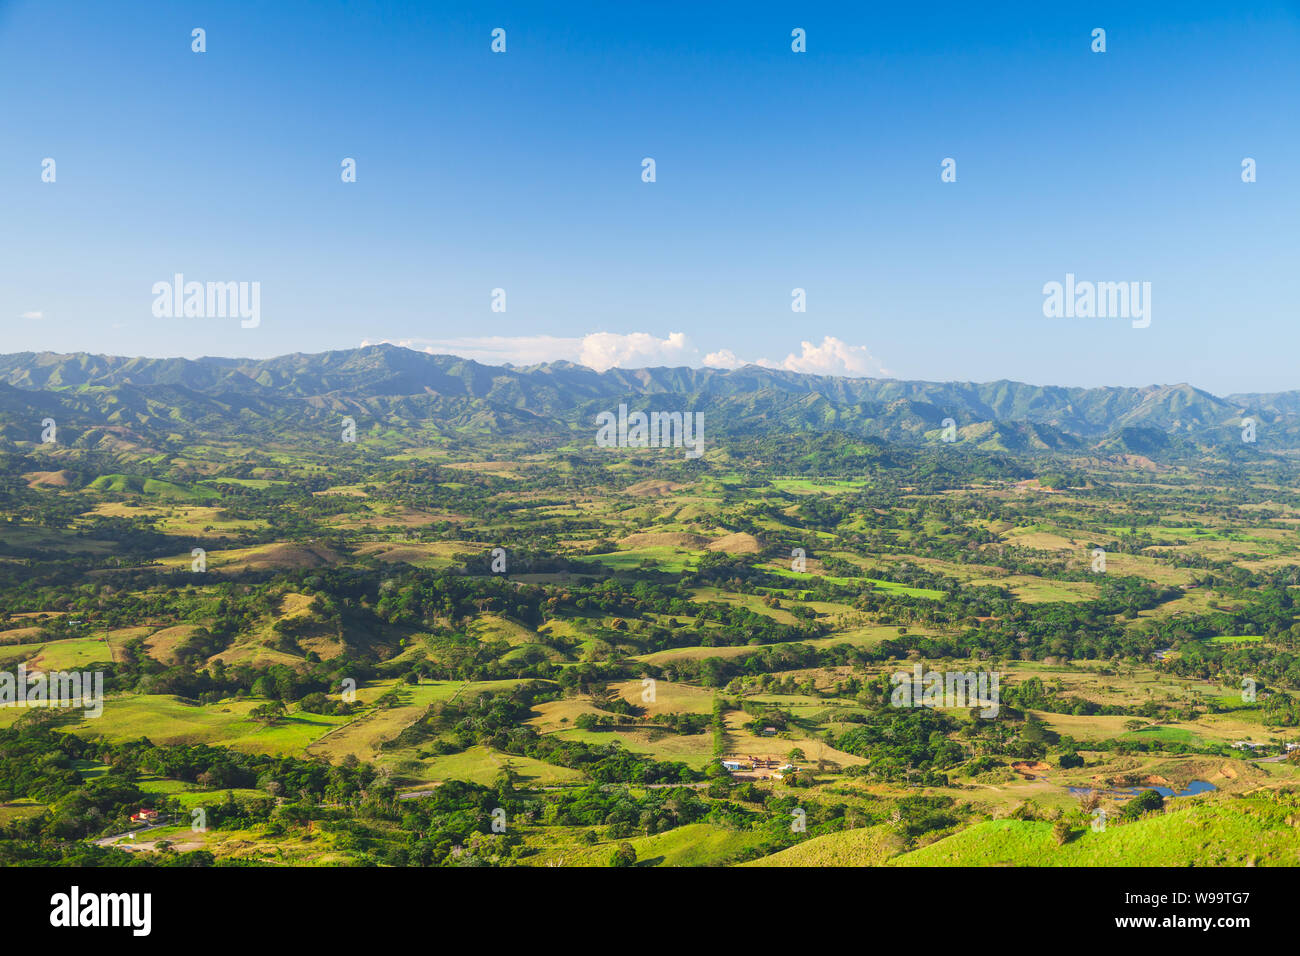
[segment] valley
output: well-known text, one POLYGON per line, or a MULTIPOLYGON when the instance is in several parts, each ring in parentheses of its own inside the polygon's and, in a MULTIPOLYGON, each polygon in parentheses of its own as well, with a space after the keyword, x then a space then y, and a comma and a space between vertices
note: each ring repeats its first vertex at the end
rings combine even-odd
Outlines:
POLYGON ((78 369, 112 362, 72 360, 56 374, 47 361, 3 359, 21 402, 83 408, 48 443, 31 421, 6 413, 0 423, 0 668, 103 674, 104 700, 98 717, 72 707, 0 707, 0 856, 6 864, 89 862, 113 865, 1294 865, 1300 862, 1300 494, 1292 451, 1216 446, 1215 429, 1148 455, 1108 447, 1128 425, 1074 443, 1080 447, 1012 449, 978 439, 1025 423, 992 421, 956 441, 795 428, 758 417, 713 418, 697 459, 676 448, 602 447, 578 418, 504 424, 505 409, 487 398, 451 410, 431 391, 391 394, 411 381, 376 375, 374 356, 397 365, 406 357, 362 350, 350 358, 386 382, 369 400, 370 417, 324 371, 298 368, 300 389, 315 374, 325 375, 310 405, 330 412, 298 420, 254 414, 242 436, 227 393, 146 415, 101 415, 135 385, 77 382, 78 369), (896 690, 914 674, 996 675, 997 700, 899 706, 896 690), (356 442, 337 428, 345 410, 357 417, 356 442), (442 413, 407 417, 415 400, 442 413), (148 831, 133 832, 132 816, 148 813, 148 831))

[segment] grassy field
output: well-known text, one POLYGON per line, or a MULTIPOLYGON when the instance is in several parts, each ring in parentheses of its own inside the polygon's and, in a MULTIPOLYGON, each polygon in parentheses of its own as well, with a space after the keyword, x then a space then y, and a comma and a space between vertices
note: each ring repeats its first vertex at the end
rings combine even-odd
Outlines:
MULTIPOLYGON (((267 700, 255 698, 222 701, 216 704, 196 705, 168 695, 133 695, 106 698, 101 717, 83 719, 68 726, 69 731, 84 737, 101 737, 113 741, 135 740, 142 736, 161 744, 221 743, 236 749, 275 754, 301 753, 312 742, 332 729, 346 722, 347 718, 308 714, 304 712, 292 713, 277 725, 270 727, 247 718, 248 712, 267 700)), ((26 711, 22 708, 0 708, 0 726, 9 726, 26 711)))
POLYGON ((752 867, 856 867, 882 865, 902 848, 903 840, 897 833, 884 826, 852 829, 810 838, 801 843, 778 852, 740 865, 752 867))
MULTIPOLYGON (((439 782, 447 780, 464 780, 487 786, 492 785, 502 770, 508 768, 518 774, 520 787, 545 787, 579 783, 584 779, 578 771, 522 756, 502 753, 483 746, 474 746, 461 753, 439 756, 420 761, 418 767, 404 765, 402 752, 398 751, 392 760, 395 771, 406 783, 439 782)), ((381 765, 389 765, 388 760, 380 760, 381 765)))
POLYGON ((1050 822, 999 820, 985 822, 892 860, 899 866, 1232 866, 1259 865, 1294 866, 1300 863, 1300 832, 1292 821, 1296 810, 1264 800, 1243 799, 1231 801, 1203 801, 1128 823, 1109 823, 1102 833, 1081 825, 1066 844, 1056 845, 1050 822))
MULTIPOLYGON (((708 824, 691 824, 660 834, 630 838, 626 841, 636 852, 637 866, 722 866, 759 841, 760 835, 753 832, 735 831, 708 824)), ((538 855, 526 859, 528 865, 607 866, 619 841, 608 841, 591 846, 569 843, 560 847, 547 847, 542 843, 538 855)))

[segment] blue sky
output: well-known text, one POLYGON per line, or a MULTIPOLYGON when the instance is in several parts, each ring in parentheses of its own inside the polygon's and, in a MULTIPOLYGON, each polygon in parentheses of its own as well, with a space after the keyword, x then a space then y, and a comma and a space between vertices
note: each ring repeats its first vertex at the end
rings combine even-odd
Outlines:
POLYGON ((919 5, 901 12, 855 5, 735 4, 68 3, 0 2, 0 350, 83 350, 116 354, 266 356, 386 341, 514 362, 558 358, 633 366, 758 360, 792 368, 939 380, 1011 379, 1065 385, 1192 383, 1216 392, 1300 389, 1300 5, 1258 3, 1251 15, 1210 4, 919 5), (1070 273, 1087 280, 1151 282, 1151 325, 1140 330, 1123 318, 1044 318, 1042 286, 1070 273), (189 280, 260 282, 261 324, 245 330, 235 318, 155 318, 151 286, 180 272, 189 280), (357 183, 340 182, 342 158, 356 158, 357 183), (940 182, 940 161, 957 160, 957 182, 940 182), (506 54, 489 50, 494 27, 507 30, 506 54), (206 29, 207 53, 191 52, 192 28, 206 29), (1256 159, 1258 181, 1241 182, 1242 158, 1256 159), (657 182, 641 182, 642 157, 655 158, 657 182), (792 53, 790 31, 806 30, 807 53, 792 53), (807 312, 790 311, 794 287, 806 289, 807 312), (506 289, 506 312, 491 311, 492 289, 506 289), (1106 29, 1106 53, 1090 50, 1095 27, 1106 29), (41 182, 43 158, 56 160, 56 182, 41 182))

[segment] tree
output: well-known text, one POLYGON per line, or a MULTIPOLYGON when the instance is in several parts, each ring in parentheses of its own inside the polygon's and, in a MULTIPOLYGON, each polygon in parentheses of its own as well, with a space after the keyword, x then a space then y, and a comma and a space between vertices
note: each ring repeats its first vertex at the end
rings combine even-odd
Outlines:
POLYGON ((610 865, 617 867, 626 867, 635 865, 637 858, 635 850, 630 843, 622 842, 618 846, 614 852, 610 865))
POLYGON ((1164 797, 1156 790, 1147 789, 1142 791, 1126 805, 1123 812, 1126 818, 1135 819, 1148 812, 1158 812, 1162 810, 1164 805, 1164 797))
POLYGON ((1059 846, 1064 844, 1069 840, 1072 830, 1070 824, 1063 818, 1054 821, 1052 833, 1055 843, 1059 846))
POLYGON ((270 725, 276 723, 283 718, 286 709, 283 703, 277 699, 251 709, 248 715, 250 719, 270 725))

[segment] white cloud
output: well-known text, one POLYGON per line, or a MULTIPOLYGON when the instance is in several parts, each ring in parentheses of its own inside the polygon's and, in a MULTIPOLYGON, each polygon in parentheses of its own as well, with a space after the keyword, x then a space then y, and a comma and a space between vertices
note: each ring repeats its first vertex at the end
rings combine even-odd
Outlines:
POLYGON ((21 318, 25 320, 42 320, 44 316, 42 311, 30 311, 22 313, 21 318))
MULTIPOLYGON (((790 353, 780 363, 766 358, 758 358, 751 363, 767 368, 783 369, 799 373, 851 377, 888 377, 891 373, 863 346, 850 345, 833 336, 825 336, 819 346, 807 341, 801 342, 801 354, 790 353)), ((748 363, 729 349, 720 349, 705 356, 703 362, 705 366, 729 369, 739 368, 748 363)))
POLYGON ((471 336, 449 339, 363 340, 362 346, 387 343, 435 354, 451 354, 489 364, 527 365, 564 360, 602 371, 612 368, 639 368, 657 366, 686 366, 736 369, 751 364, 805 373, 853 377, 884 376, 891 374, 862 346, 851 345, 829 335, 818 346, 804 340, 800 354, 790 353, 781 363, 760 357, 751 363, 725 347, 700 356, 699 349, 691 345, 684 333, 674 332, 662 339, 644 331, 625 334, 600 332, 579 337, 535 336, 471 336))
POLYGON ((667 339, 659 339, 647 333, 633 333, 625 335, 601 332, 582 337, 579 363, 601 371, 611 367, 631 368, 661 365, 678 366, 690 363, 698 351, 688 346, 685 334, 677 332, 670 333, 667 339))
POLYGON ((734 369, 742 367, 747 363, 742 360, 730 349, 721 349, 704 355, 702 363, 705 367, 727 369, 734 369))
POLYGON ((801 343, 802 351, 801 355, 789 354, 779 366, 788 370, 802 373, 851 377, 888 376, 888 370, 863 346, 852 346, 833 336, 826 336, 818 347, 807 341, 801 343))

